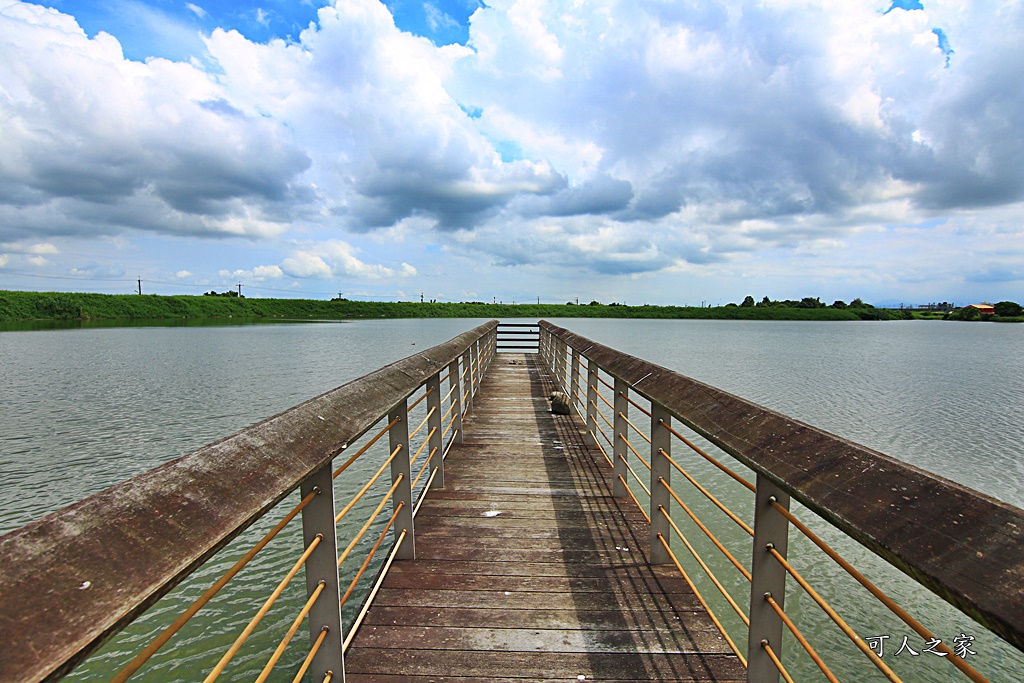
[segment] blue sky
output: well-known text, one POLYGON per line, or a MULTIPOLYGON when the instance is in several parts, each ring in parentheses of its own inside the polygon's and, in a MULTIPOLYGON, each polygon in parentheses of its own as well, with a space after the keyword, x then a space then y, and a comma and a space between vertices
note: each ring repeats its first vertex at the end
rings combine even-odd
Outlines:
POLYGON ((786 0, 699 2, 529 0, 416 2, 266 0, 262 2, 150 0, 61 0, 40 4, 0 0, 0 288, 133 292, 140 277, 146 292, 193 294, 243 284, 246 295, 461 300, 552 301, 574 299, 667 304, 727 303, 747 296, 908 303, 1024 300, 1024 10, 1020 1, 990 3, 901 0, 855 3, 786 0))

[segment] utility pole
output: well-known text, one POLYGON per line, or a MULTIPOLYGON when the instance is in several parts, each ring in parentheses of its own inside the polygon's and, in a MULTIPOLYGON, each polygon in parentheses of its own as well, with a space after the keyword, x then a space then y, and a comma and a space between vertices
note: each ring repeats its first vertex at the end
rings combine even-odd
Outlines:
POLYGON ((141 283, 141 278, 139 278, 138 281, 138 294, 141 295, 142 295, 141 283))
POLYGON ((575 303, 578 307, 579 303, 579 298, 577 295, 575 298, 575 303))
POLYGON ((423 303, 424 303, 424 295, 421 291, 420 302, 423 303))
POLYGON ((537 299, 537 303, 539 306, 540 302, 540 296, 538 296, 537 299))
POLYGON ((238 290, 238 297, 241 298, 242 296, 242 283, 238 283, 237 286, 238 290))

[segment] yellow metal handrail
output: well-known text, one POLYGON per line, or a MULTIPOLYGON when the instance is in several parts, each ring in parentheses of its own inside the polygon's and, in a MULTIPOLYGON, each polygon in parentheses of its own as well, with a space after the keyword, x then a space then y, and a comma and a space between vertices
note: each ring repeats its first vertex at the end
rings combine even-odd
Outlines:
POLYGON ((211 683, 217 679, 248 637, 253 631, 295 575, 299 571, 322 540, 323 535, 317 535, 309 545, 297 561, 256 613, 207 677, 204 679, 203 683, 211 683))

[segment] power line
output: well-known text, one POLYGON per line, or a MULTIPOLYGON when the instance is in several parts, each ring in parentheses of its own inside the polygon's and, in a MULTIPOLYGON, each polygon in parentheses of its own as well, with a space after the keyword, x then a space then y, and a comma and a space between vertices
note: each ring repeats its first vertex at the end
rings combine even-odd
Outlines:
POLYGON ((2 274, 48 279, 71 280, 82 281, 105 282, 134 282, 134 280, 128 279, 118 279, 100 278, 82 277, 66 276, 44 275, 24 273, 4 270, 0 272, 2 274))

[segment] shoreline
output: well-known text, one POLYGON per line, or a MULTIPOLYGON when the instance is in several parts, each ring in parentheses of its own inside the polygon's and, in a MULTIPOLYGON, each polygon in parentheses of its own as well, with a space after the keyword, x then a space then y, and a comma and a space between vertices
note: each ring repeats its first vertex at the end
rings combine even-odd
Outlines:
POLYGON ((246 320, 277 321, 348 320, 391 318, 584 318, 687 319, 850 321, 904 319, 902 312, 868 306, 852 309, 787 307, 783 306, 736 306, 703 307, 607 304, 527 304, 423 302, 379 302, 371 301, 252 298, 219 296, 157 295, 0 291, 0 323, 53 321, 82 322, 105 321, 246 320))

